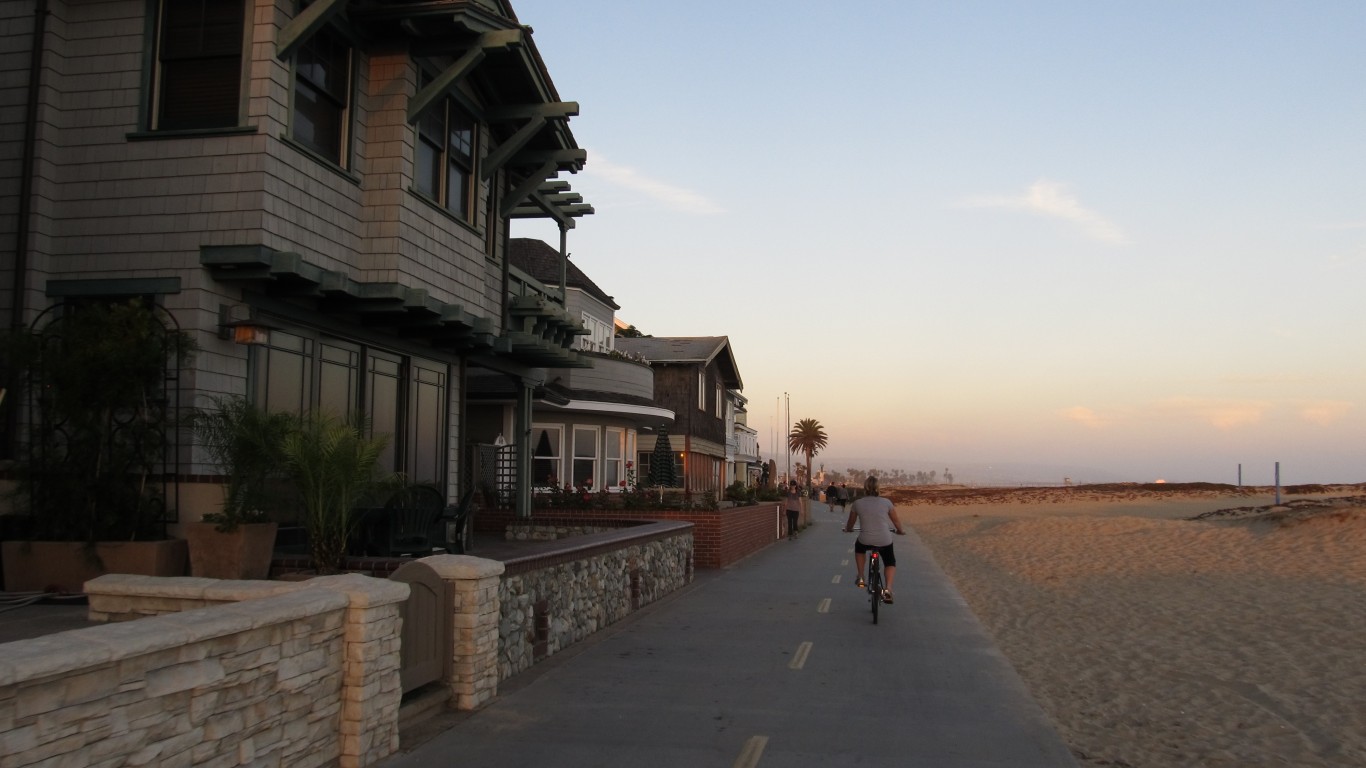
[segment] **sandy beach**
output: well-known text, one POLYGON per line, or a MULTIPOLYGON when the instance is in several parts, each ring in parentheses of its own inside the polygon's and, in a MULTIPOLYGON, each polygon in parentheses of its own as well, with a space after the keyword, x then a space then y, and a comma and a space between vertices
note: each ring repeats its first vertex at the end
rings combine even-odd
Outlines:
POLYGON ((1048 489, 890 491, 905 522, 914 526, 1056 725, 1081 765, 1153 768, 1292 766, 1366 766, 1366 485, 1283 488, 1280 506, 1272 506, 1274 489, 1200 485, 1127 485, 1048 489))

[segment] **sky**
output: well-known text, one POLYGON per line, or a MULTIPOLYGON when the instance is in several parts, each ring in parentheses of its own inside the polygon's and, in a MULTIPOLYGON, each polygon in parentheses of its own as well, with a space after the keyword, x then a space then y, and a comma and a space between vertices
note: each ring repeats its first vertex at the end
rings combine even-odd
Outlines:
MULTIPOLYGON (((882 1, 846 4, 762 0, 662 3, 616 0, 514 0, 563 99, 581 104, 569 127, 589 157, 583 172, 566 177, 596 210, 567 235, 572 260, 621 306, 617 317, 654 336, 728 336, 764 456, 786 463, 784 436, 793 421, 814 417, 830 437, 816 467, 950 471, 966 482, 1208 481, 1272 484, 1277 461, 1282 484, 1366 482, 1366 37, 1366 3, 1220 1, 1068 2, 882 1)), ((539 221, 515 225, 513 234, 559 244, 554 225, 539 221)))

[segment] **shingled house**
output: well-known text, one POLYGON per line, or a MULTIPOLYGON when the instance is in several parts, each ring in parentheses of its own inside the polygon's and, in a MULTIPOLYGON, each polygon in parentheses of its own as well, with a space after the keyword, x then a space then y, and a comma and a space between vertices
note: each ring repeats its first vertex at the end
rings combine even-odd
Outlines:
MULTIPOLYGON (((501 378, 512 402, 507 433, 519 488, 530 489, 531 465, 532 392, 554 387, 547 370, 570 382, 591 364, 576 341, 593 336, 557 281, 530 280, 508 258, 508 221, 520 217, 551 217, 564 232, 592 208, 574 196, 561 176, 581 170, 587 159, 567 124, 579 105, 561 99, 531 35, 506 1, 217 0, 153 3, 142 0, 17 0, 4 4, 0 38, 10 90, 0 106, 8 162, 0 166, 0 242, 5 252, 0 299, 15 328, 31 324, 65 304, 143 297, 196 339, 202 351, 179 377, 183 403, 201 404, 210 395, 242 395, 271 409, 362 411, 377 431, 393 437, 385 465, 458 498, 465 464, 468 377, 501 378)), ((194 500, 217 492, 204 456, 181 443, 169 512, 191 521, 209 509, 194 500)))
MULTIPOLYGON (((592 368, 553 368, 546 371, 545 382, 533 390, 531 423, 532 477, 533 488, 566 487, 613 490, 627 487, 634 473, 640 431, 674 423, 674 412, 655 403, 655 375, 649 363, 617 352, 613 335, 616 302, 571 261, 539 239, 512 238, 506 250, 511 267, 536 284, 538 290, 565 295, 564 309, 589 332, 577 338, 574 347, 580 359, 591 363, 592 368)), ((515 429, 515 402, 506 378, 477 372, 470 377, 468 430, 471 440, 507 453, 502 444, 515 429)), ((488 453, 483 453, 482 482, 497 488, 501 497, 510 489, 504 471, 509 459, 503 456, 490 466, 488 453)))
MULTIPOLYGON (((617 350, 640 356, 649 361, 654 374, 656 404, 673 412, 676 418, 669 432, 671 447, 681 466, 684 489, 694 493, 712 493, 718 496, 734 475, 733 395, 744 388, 727 336, 712 337, 665 337, 617 338, 617 350), (732 465, 728 470, 728 455, 732 465)), ((640 446, 639 459, 642 472, 648 472, 652 444, 640 446)))

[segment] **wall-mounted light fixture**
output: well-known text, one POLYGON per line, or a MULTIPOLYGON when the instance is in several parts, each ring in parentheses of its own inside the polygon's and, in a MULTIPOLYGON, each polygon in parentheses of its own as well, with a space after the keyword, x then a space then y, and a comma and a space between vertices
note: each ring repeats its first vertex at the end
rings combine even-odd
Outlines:
POLYGON ((275 327, 258 318, 252 307, 242 304, 220 305, 218 326, 220 339, 231 340, 238 344, 251 345, 265 345, 269 343, 269 332, 275 327))

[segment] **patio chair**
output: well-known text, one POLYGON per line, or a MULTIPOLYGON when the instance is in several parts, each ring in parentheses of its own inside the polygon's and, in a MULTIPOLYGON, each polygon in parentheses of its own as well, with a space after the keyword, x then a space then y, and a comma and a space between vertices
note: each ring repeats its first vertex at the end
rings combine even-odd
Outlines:
POLYGON ((446 507, 441 519, 444 524, 444 546, 448 554, 465 554, 469 520, 472 514, 474 489, 472 488, 465 492, 458 504, 446 507))
POLYGON ((402 489, 391 496, 385 505, 384 514, 387 530, 383 555, 392 557, 408 555, 420 557, 430 555, 439 542, 433 534, 433 530, 445 507, 445 499, 442 493, 431 486, 413 485, 402 489))

